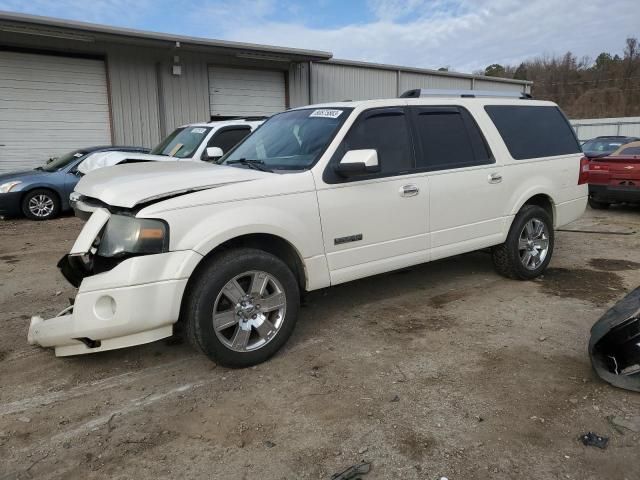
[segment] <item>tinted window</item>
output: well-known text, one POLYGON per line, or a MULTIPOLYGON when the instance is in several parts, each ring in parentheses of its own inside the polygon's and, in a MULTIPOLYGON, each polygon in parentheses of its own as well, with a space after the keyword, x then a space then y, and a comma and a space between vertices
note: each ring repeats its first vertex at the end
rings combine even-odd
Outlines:
POLYGON ((250 133, 250 128, 234 128, 232 129, 226 129, 214 135, 212 139, 209 142, 208 147, 218 147, 222 149, 223 153, 227 153, 238 143, 250 133))
POLYGON ((344 142, 344 151, 363 149, 376 149, 382 174, 398 173, 412 169, 414 164, 406 117, 403 110, 398 108, 376 109, 367 111, 361 115, 347 135, 344 142))
POLYGON ((291 110, 272 116, 249 137, 223 160, 223 164, 236 162, 241 159, 260 160, 270 169, 298 170, 310 167, 322 154, 344 121, 349 115, 351 109, 341 108, 333 109, 309 109, 291 110))
POLYGON ((480 131, 474 120, 466 110, 455 107, 417 107, 413 109, 415 126, 420 145, 417 161, 418 168, 445 169, 492 163, 493 160, 480 131))
POLYGON ((547 106, 486 106, 485 109, 496 126, 506 145, 512 157, 518 160, 569 154, 580 153, 581 150, 571 126, 557 107, 547 106))
POLYGON ((630 147, 623 149, 620 153, 620 155, 640 155, 640 147, 630 147))

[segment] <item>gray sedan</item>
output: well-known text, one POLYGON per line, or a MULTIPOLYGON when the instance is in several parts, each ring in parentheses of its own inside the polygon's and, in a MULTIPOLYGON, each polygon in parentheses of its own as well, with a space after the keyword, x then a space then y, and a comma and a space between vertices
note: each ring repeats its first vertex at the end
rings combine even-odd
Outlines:
POLYGON ((101 151, 119 151, 145 153, 150 150, 142 147, 119 147, 97 146, 73 151, 54 159, 45 165, 31 170, 0 174, 0 217, 23 215, 33 220, 46 220, 54 218, 61 212, 69 209, 69 195, 73 190, 80 178, 77 173, 77 166, 93 153, 101 151))

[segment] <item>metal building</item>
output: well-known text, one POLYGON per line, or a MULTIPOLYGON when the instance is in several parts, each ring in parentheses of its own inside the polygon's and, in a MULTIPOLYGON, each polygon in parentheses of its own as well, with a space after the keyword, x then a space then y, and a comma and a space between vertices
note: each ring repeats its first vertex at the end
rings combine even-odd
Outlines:
POLYGON ((571 119, 570 121, 580 141, 585 141, 598 136, 620 136, 620 135, 640 138, 640 117, 619 117, 616 118, 580 119, 571 119))
POLYGON ((0 11, 0 172, 41 165, 46 159, 80 147, 103 144, 153 146, 176 127, 185 123, 240 116, 269 115, 292 107, 321 102, 392 97, 412 88, 450 88, 530 91, 531 82, 486 77, 456 73, 332 59, 332 53, 171 35, 0 11))

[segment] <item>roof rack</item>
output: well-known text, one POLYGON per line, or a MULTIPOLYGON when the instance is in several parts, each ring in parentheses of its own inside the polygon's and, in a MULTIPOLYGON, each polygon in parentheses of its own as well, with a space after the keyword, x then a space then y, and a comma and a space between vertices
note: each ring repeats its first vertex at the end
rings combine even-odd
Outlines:
POLYGON ((433 97, 450 97, 473 98, 489 97, 494 98, 500 97, 505 98, 532 99, 531 94, 521 92, 507 91, 470 90, 444 89, 413 89, 406 91, 399 96, 399 98, 410 98, 433 97))

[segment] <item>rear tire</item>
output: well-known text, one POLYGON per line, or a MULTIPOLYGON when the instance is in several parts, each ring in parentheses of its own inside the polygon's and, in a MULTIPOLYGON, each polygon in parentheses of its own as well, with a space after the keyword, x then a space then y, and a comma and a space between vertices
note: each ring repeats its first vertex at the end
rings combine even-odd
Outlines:
POLYGON ((600 209, 607 209, 609 208, 611 204, 607 202, 605 202, 594 200, 591 196, 590 198, 589 196, 588 201, 589 206, 593 209, 599 210, 600 209))
POLYGON ((291 269, 278 257, 258 249, 240 248, 223 252, 211 259, 195 279, 185 300, 185 334, 190 343, 220 365, 236 368, 249 367, 265 361, 277 352, 286 342, 294 329, 298 314, 300 299, 299 286, 291 269))
POLYGON ((544 272, 551 259, 554 246, 554 235, 552 219, 544 209, 536 205, 525 205, 515 217, 505 243, 492 248, 493 265, 498 273, 509 278, 521 280, 529 280, 535 278, 544 272))
POLYGON ((22 210, 24 215, 29 219, 38 221, 49 220, 58 216, 61 207, 58 195, 53 191, 46 189, 36 189, 26 193, 22 200, 22 210))

